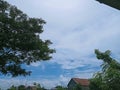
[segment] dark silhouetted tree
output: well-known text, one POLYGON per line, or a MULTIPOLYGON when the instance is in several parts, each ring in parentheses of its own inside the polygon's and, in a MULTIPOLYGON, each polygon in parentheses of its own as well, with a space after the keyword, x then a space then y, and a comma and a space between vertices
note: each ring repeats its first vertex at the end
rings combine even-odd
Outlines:
POLYGON ((49 45, 52 44, 50 40, 44 40, 40 39, 40 35, 43 31, 43 26, 45 23, 45 21, 41 19, 37 18, 31 18, 29 17, 16 7, 9 4, 5 1, 4 0, 0 0, 0 73, 4 75, 10 75, 14 76, 23 75, 23 76, 30 75, 30 71, 28 71, 21 66, 24 65, 29 65, 33 62, 35 62, 43 60, 48 60, 52 58, 50 55, 56 51, 52 49, 50 49, 49 45))
POLYGON ((17 87, 13 85, 8 89, 6 90, 16 90, 17 88, 17 87))
POLYGON ((18 90, 26 90, 26 89, 25 85, 20 85, 16 88, 18 88, 18 90))

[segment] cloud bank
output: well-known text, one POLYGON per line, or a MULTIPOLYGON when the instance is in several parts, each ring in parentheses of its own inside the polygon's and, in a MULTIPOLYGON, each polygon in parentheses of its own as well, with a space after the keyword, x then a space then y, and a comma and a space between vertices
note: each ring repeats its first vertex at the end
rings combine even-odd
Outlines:
MULTIPOLYGON (((54 54, 53 55, 53 59, 49 61, 45 62, 40 62, 31 64, 32 67, 28 67, 29 70, 29 68, 34 71, 30 78, 41 83, 41 81, 43 86, 46 85, 46 87, 52 87, 60 84, 61 85, 67 85, 68 81, 73 77, 87 78, 91 78, 93 73, 99 70, 100 69, 100 65, 102 62, 97 60, 95 55, 94 53, 94 49, 99 49, 102 51, 109 50, 107 49, 111 50, 114 55, 115 58, 120 59, 120 52, 119 48, 120 44, 119 37, 120 39, 120 29, 119 31, 120 22, 119 24, 120 18, 120 11, 117 10, 106 5, 102 4, 99 3, 94 0, 41 0, 24 0, 26 1, 20 0, 6 0, 15 5, 30 16, 33 17, 44 18, 47 23, 44 27, 44 32, 40 37, 44 39, 49 39, 54 43, 51 47, 56 49, 56 53, 54 54)), ((16 82, 17 79, 13 81, 16 82)), ((27 80, 30 81, 31 83, 31 80, 27 80)), ((8 80, 4 81, 5 82, 8 80)))

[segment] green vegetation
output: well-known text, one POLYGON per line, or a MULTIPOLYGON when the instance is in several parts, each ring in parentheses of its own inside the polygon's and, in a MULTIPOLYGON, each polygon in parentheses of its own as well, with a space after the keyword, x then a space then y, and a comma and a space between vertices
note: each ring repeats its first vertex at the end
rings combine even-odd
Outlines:
POLYGON ((82 88, 80 84, 77 84, 75 88, 73 89, 76 90, 82 90, 82 88))
POLYGON ((47 90, 43 87, 40 87, 42 86, 38 83, 34 83, 32 86, 28 86, 22 85, 16 86, 12 85, 8 90, 47 90))
POLYGON ((67 88, 62 86, 56 86, 56 90, 67 90, 67 88))
POLYGON ((43 87, 40 87, 42 86, 38 83, 34 82, 33 84, 36 88, 38 90, 47 90, 43 87))
POLYGON ((13 85, 7 90, 16 90, 17 88, 17 87, 13 85))
POLYGON ((95 50, 95 53, 98 59, 103 60, 103 64, 101 65, 102 69, 102 70, 96 73, 90 81, 90 89, 93 90, 120 90, 120 63, 118 62, 114 59, 110 57, 110 51, 108 50, 105 52, 100 52, 99 50, 95 50))
POLYGON ((45 23, 45 21, 41 19, 37 18, 31 18, 29 17, 16 7, 9 4, 5 1, 4 0, 0 0, 0 73, 4 75, 12 75, 13 77, 21 75, 26 76, 26 75, 30 75, 31 71, 28 71, 21 66, 24 65, 29 65, 33 62, 35 62, 43 60, 48 60, 52 58, 51 55, 51 54, 55 52, 55 50, 49 48, 49 45, 52 44, 50 40, 47 40, 43 41, 40 37, 39 35, 43 32, 43 26, 45 23))

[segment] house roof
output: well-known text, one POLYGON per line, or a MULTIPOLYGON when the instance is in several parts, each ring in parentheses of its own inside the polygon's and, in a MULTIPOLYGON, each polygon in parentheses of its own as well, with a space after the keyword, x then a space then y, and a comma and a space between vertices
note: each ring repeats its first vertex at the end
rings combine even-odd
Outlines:
POLYGON ((72 78, 76 83, 84 86, 89 86, 89 82, 90 83, 88 79, 84 79, 76 78, 72 78))
POLYGON ((99 1, 101 3, 103 3, 117 9, 120 10, 120 0, 96 0, 99 1))

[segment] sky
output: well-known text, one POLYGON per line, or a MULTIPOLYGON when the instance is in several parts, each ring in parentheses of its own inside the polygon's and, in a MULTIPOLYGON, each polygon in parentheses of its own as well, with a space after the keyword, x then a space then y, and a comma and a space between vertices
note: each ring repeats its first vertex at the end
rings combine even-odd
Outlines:
POLYGON ((53 57, 51 60, 34 63, 31 64, 31 66, 26 66, 26 69, 31 70, 32 72, 31 76, 23 77, 19 77, 13 78, 6 76, 1 76, 0 80, 4 83, 0 83, 0 87, 4 87, 3 88, 11 86, 12 84, 17 85, 22 84, 20 83, 27 85, 33 84, 33 82, 37 82, 41 84, 41 86, 48 88, 54 87, 58 85, 67 86, 68 83, 70 79, 74 77, 83 78, 88 78, 88 79, 92 77, 94 73, 100 70, 101 61, 96 59, 94 52, 95 49, 99 49, 101 51, 111 50, 113 58, 117 59, 119 62, 120 58, 120 48, 119 50, 120 43, 119 38, 120 40, 120 32, 119 28, 120 24, 120 11, 118 10, 103 4, 101 4, 95 0, 5 0, 7 1, 11 4, 16 6, 30 17, 32 17, 41 18, 47 22, 44 26, 44 32, 39 36, 44 40, 48 39, 52 41, 53 43, 50 47, 55 49, 56 51, 57 52, 52 55, 53 57))

